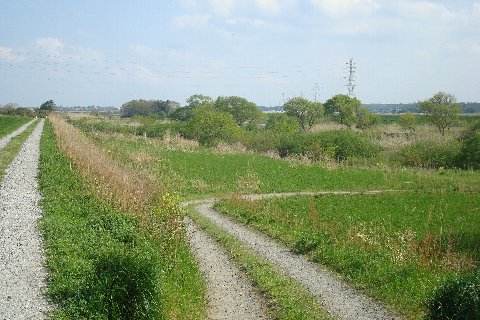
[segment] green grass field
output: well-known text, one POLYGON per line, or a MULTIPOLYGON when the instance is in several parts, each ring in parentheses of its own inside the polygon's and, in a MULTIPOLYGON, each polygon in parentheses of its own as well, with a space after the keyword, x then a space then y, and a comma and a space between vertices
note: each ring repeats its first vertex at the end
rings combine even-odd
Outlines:
POLYGON ((31 120, 32 119, 28 117, 24 117, 10 116, 0 115, 0 138, 2 138, 13 131, 21 126, 31 120))
POLYGON ((283 242, 297 252, 307 254, 314 260, 336 271, 350 283, 400 310, 410 318, 419 319, 424 315, 426 301, 433 293, 437 285, 450 277, 473 269, 480 261, 480 234, 478 230, 480 223, 480 198, 473 194, 456 192, 434 193, 405 192, 374 195, 353 195, 349 196, 329 195, 311 197, 303 196, 256 201, 226 200, 216 204, 216 208, 232 217, 252 226, 283 242))
MULTIPOLYGON (((447 280, 468 272, 478 266, 480 236, 475 229, 480 223, 480 202, 475 195, 480 192, 480 171, 391 167, 381 163, 374 165, 333 165, 326 163, 305 164, 300 161, 273 158, 249 152, 241 152, 199 147, 193 144, 168 143, 158 139, 146 139, 120 134, 111 135, 96 131, 87 131, 90 137, 117 161, 137 170, 152 174, 163 184, 164 188, 179 195, 184 199, 231 195, 258 193, 335 190, 398 190, 403 191, 379 195, 298 197, 248 202, 233 200, 220 202, 217 207, 231 216, 255 227, 287 244, 296 252, 307 254, 313 259, 333 270, 354 286, 394 307, 411 319, 420 319, 425 316, 425 304, 438 286, 447 280)), ((211 226, 202 226, 219 239, 240 265, 248 262, 248 253, 233 254, 234 244, 211 226)))

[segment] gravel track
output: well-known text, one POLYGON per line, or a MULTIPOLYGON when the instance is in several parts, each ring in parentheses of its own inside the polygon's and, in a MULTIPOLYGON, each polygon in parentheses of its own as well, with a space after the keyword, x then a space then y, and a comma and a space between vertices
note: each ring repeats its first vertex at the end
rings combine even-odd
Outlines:
MULTIPOLYGON (((345 283, 337 278, 329 271, 321 268, 316 264, 307 260, 305 256, 294 254, 286 247, 278 243, 267 236, 254 231, 216 211, 212 207, 215 199, 205 199, 190 202, 189 204, 197 204, 197 211, 220 227, 251 247, 256 253, 277 267, 280 271, 298 281, 317 297, 320 303, 336 318, 352 320, 363 319, 401 319, 400 316, 388 310, 381 304, 357 292, 345 283)), ((325 194, 369 194, 380 193, 386 191, 347 192, 339 191, 337 192, 306 192, 294 193, 253 195, 244 197, 251 199, 257 199, 283 196, 325 194)))
POLYGON ((31 120, 31 121, 23 125, 22 126, 11 133, 0 139, 0 149, 3 149, 8 143, 11 139, 20 134, 24 132, 27 128, 27 127, 31 125, 35 120, 31 120))
POLYGON ((39 156, 39 143, 44 123, 43 119, 27 139, 16 157, 6 170, 6 174, 0 188, 0 319, 44 319, 50 307, 44 294, 45 286, 45 281, 47 274, 43 266, 44 262, 42 239, 36 227, 42 212, 38 206, 39 196, 37 179, 39 156))
POLYGON ((214 240, 187 218, 186 219, 187 231, 188 237, 192 251, 199 263, 200 269, 204 275, 206 280, 208 305, 207 314, 208 318, 216 320, 223 319, 243 319, 247 320, 264 319, 269 319, 266 313, 266 309, 261 298, 245 275, 231 262, 229 258, 219 247, 214 240))

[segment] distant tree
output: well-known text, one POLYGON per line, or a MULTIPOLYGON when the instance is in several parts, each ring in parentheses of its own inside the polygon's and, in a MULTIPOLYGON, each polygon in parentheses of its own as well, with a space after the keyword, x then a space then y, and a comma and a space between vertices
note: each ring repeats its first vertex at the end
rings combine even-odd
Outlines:
POLYGON ((185 101, 187 102, 187 106, 193 108, 200 106, 200 105, 211 104, 213 103, 213 99, 211 97, 203 95, 204 94, 195 94, 186 99, 188 100, 185 101))
POLYGON ((150 114, 154 113, 154 106, 152 102, 153 101, 142 100, 144 99, 140 99, 138 100, 132 100, 127 102, 122 105, 121 109, 122 117, 131 117, 137 115, 142 116, 146 116, 150 114))
POLYGON ((41 105, 39 109, 41 110, 48 111, 54 111, 56 107, 56 105, 54 101, 52 100, 48 100, 41 105))
POLYGON ((177 102, 168 100, 167 101, 159 100, 146 100, 140 99, 138 100, 132 100, 127 102, 122 105, 121 109, 122 117, 143 116, 157 115, 157 117, 163 118, 181 105, 177 102))
POLYGON ((399 125, 405 130, 410 130, 414 132, 415 131, 416 121, 416 117, 413 113, 409 112, 400 115, 399 121, 399 125))
POLYGON ((219 97, 215 100, 214 105, 216 109, 221 111, 226 112, 232 115, 238 125, 242 125, 246 122, 252 122, 260 116, 261 112, 254 103, 247 100, 243 98, 235 96, 228 97, 219 97))
POLYGON ((270 130, 274 132, 281 133, 291 133, 300 131, 300 127, 298 122, 296 118, 289 116, 284 113, 274 113, 269 115, 266 122, 265 129, 270 130))
POLYGON ((218 142, 223 141, 230 143, 235 141, 238 137, 241 131, 231 114, 217 110, 210 105, 206 105, 195 108, 193 115, 187 122, 185 132, 188 138, 194 139, 198 140, 200 144, 207 146, 215 146, 218 142))
POLYGON ((450 128, 457 118, 460 112, 460 108, 457 103, 456 99, 453 95, 442 92, 438 92, 430 99, 419 102, 419 111, 425 113, 428 117, 431 123, 435 125, 438 129, 442 136, 445 134, 445 130, 450 128))
POLYGON ((349 128, 350 128, 355 124, 357 116, 357 111, 361 106, 361 102, 357 99, 355 98, 350 100, 348 103, 340 105, 339 110, 339 114, 337 118, 336 118, 339 123, 345 125, 349 128))
POLYGON ((317 102, 313 102, 301 97, 296 97, 288 100, 284 105, 284 110, 287 115, 291 116, 296 118, 303 132, 312 128, 314 124, 318 123, 322 117, 324 113, 324 108, 322 104, 317 102))
POLYGON ((331 98, 326 101, 324 105, 325 109, 325 114, 328 115, 332 115, 335 113, 341 112, 340 111, 341 106, 351 103, 352 98, 346 95, 342 94, 337 94, 331 98))
POLYGON ((184 106, 186 107, 180 107, 172 111, 168 116, 169 118, 173 120, 184 121, 188 121, 193 115, 193 113, 195 109, 194 107, 184 106))
POLYGON ((379 119, 378 116, 370 112, 369 111, 365 106, 361 105, 356 110, 356 115, 355 124, 357 128, 364 130, 370 128, 374 126, 378 123, 379 119))
POLYGON ((166 115, 168 115, 176 109, 180 107, 180 105, 178 102, 169 100, 164 101, 160 100, 157 100, 153 101, 153 109, 155 113, 163 113, 166 115))

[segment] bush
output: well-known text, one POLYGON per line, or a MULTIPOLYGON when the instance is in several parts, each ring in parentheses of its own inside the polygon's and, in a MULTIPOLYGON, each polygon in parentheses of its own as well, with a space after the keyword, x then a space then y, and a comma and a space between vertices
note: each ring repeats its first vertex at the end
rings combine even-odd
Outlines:
POLYGON ((240 142, 244 145, 250 150, 258 152, 265 152, 273 150, 278 150, 281 135, 275 132, 268 130, 264 131, 252 132, 245 132, 242 137, 240 142))
POLYGON ((457 279, 451 280, 447 282, 436 290, 435 294, 428 302, 428 314, 427 319, 435 320, 446 319, 454 319, 471 320, 480 319, 480 270, 477 270, 476 273, 463 276, 457 279))
POLYGON ((196 139, 201 145, 208 146, 214 146, 221 141, 229 143, 236 142, 240 135, 241 131, 240 127, 237 124, 232 116, 228 113, 218 111, 209 106, 200 106, 202 107, 197 107, 192 118, 187 123, 185 127, 185 134, 187 138, 196 139))
POLYGON ((418 141, 401 148, 394 156, 401 165, 426 168, 438 168, 442 167, 447 168, 455 166, 460 150, 461 144, 456 141, 441 142, 435 141, 429 141, 418 141))
POLYGON ((457 163, 460 167, 475 169, 480 169, 480 123, 477 123, 469 128, 463 135, 461 139, 462 145, 460 153, 458 158, 457 163))
POLYGON ((311 134, 307 133, 294 135, 287 135, 283 136, 278 149, 280 156, 284 157, 290 155, 305 155, 314 160, 318 160, 327 157, 332 157, 337 161, 341 161, 353 158, 369 158, 375 156, 380 151, 379 147, 368 140, 361 135, 357 133, 346 130, 338 130, 311 134))

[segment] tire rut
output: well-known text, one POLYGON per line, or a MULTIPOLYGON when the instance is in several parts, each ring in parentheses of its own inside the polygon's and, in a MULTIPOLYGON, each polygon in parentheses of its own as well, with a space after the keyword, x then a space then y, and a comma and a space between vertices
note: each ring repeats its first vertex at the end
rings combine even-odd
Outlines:
POLYGON ((264 319, 269 319, 266 312, 266 308, 259 294, 255 291, 254 287, 243 272, 239 270, 229 258, 219 247, 215 241, 208 235, 194 224, 190 219, 186 218, 187 233, 193 253, 199 263, 200 269, 204 275, 207 286, 207 315, 209 319, 218 320, 222 319, 226 320, 243 319, 247 320, 264 319))
MULTIPOLYGON (((254 252, 275 266, 283 273, 296 280, 309 290, 328 311, 336 318, 349 320, 392 319, 403 319, 397 314, 389 310, 383 305, 356 291, 327 270, 310 261, 305 256, 293 254, 290 249, 282 245, 265 235, 259 233, 229 218, 213 209, 214 199, 208 199, 192 201, 186 204, 196 204, 196 210, 218 226, 249 246, 254 252)), ((243 196, 252 200, 275 197, 299 195, 334 194, 375 194, 385 192, 396 192, 393 190, 386 191, 354 191, 310 192, 280 193, 243 196)))

